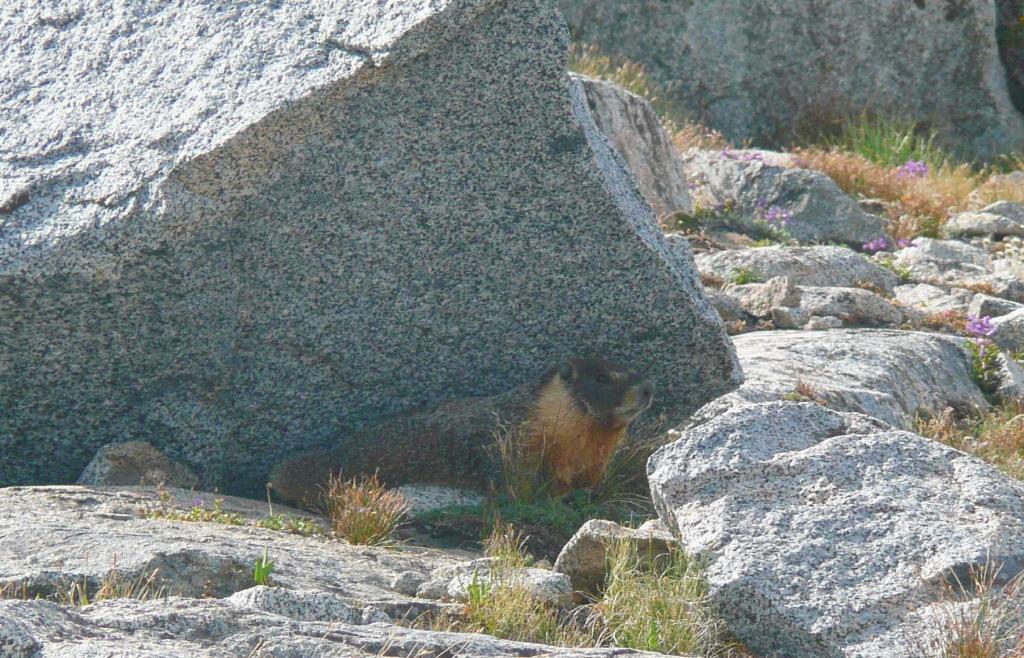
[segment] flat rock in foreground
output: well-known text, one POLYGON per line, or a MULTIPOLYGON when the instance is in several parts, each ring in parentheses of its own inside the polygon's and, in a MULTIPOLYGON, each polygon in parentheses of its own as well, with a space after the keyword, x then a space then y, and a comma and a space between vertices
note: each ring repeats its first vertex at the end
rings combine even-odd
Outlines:
POLYGON ((921 658, 913 642, 928 639, 937 622, 914 617, 935 604, 941 582, 967 582, 971 568, 1001 565, 1004 580, 1024 569, 1024 485, 974 457, 862 415, 835 412, 811 403, 778 402, 740 407, 678 436, 678 440, 659 450, 649 462, 649 477, 658 514, 681 540, 684 549, 709 556, 708 576, 714 601, 731 631, 757 654, 793 658, 921 658))
MULTIPOLYGON (((618 649, 569 649, 495 639, 489 636, 414 630, 393 624, 445 606, 395 591, 398 577, 427 576, 434 570, 459 564, 452 556, 425 548, 352 546, 343 541, 302 537, 244 526, 138 518, 137 509, 157 505, 156 491, 71 487, 0 488, 0 623, 0 655, 4 658, 72 657, 191 658, 282 658, 440 655, 457 646, 459 655, 485 657, 541 656, 607 658, 648 654, 618 649), (100 601, 84 607, 69 607, 47 600, 70 588, 70 583, 86 583, 92 593, 113 569, 122 581, 144 580, 157 569, 153 582, 161 597, 152 600, 120 599, 100 601), (275 566, 270 576, 272 587, 253 586, 252 566, 265 551, 275 566)), ((265 504, 228 497, 222 509, 256 518, 265 504)), ((197 493, 167 489, 168 505, 187 504, 197 493)), ((275 512, 293 512, 276 506, 275 512)))
POLYGON ((289 453, 329 446, 345 434, 397 413, 457 398, 495 394, 536 379, 553 363, 568 356, 599 355, 647 370, 659 391, 653 420, 675 421, 739 383, 740 373, 723 327, 703 295, 689 256, 669 249, 635 184, 590 118, 586 100, 564 71, 568 34, 556 10, 545 1, 421 0, 382 3, 236 2, 225 8, 203 0, 166 3, 67 3, 56 9, 0 5, 0 30, 11 44, 0 66, 0 81, 38 81, 35 87, 0 83, 0 214, 0 477, 0 484, 71 482, 104 443, 143 439, 192 469, 208 488, 260 495, 270 467, 289 453))
POLYGON ((948 406, 963 411, 989 407, 985 397, 972 378, 965 338, 927 333, 882 329, 845 329, 820 332, 772 331, 751 332, 733 338, 747 380, 739 389, 708 404, 695 415, 697 421, 714 418, 729 408, 748 403, 766 402, 807 394, 833 409, 866 414, 898 427, 911 428, 917 415, 938 415, 948 406))
POLYGON ((259 656, 278 658, 368 658, 376 656, 435 656, 456 655, 467 658, 514 658, 535 656, 549 658, 624 658, 661 655, 622 649, 574 649, 496 639, 486 635, 417 630, 386 623, 356 624, 340 620, 300 621, 279 613, 252 609, 227 599, 174 599, 151 601, 124 599, 103 601, 81 609, 68 609, 47 601, 0 601, 0 648, 5 658, 67 657, 82 658, 251 658, 259 656))

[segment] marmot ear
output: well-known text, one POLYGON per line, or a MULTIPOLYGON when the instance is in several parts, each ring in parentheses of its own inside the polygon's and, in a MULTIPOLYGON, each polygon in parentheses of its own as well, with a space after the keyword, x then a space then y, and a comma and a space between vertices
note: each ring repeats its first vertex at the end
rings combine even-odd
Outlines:
POLYGON ((568 361, 563 361, 558 368, 558 374, 560 378, 567 382, 570 382, 574 381, 576 375, 574 365, 568 361))

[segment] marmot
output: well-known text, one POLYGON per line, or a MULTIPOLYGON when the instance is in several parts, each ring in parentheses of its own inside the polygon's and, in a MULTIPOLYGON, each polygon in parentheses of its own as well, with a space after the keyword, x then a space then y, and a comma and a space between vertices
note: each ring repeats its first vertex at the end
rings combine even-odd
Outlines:
POLYGON ((538 383, 525 385, 500 395, 449 401, 430 411, 398 415, 368 429, 349 435, 338 448, 308 453, 286 460, 271 472, 272 490, 286 500, 315 506, 330 475, 340 471, 347 475, 376 473, 389 486, 411 483, 447 484, 482 489, 495 480, 498 471, 493 450, 499 428, 520 428, 528 453, 539 457, 552 476, 554 493, 563 493, 575 487, 593 485, 601 480, 612 454, 625 437, 629 424, 652 404, 653 384, 632 369, 600 359, 578 358, 565 361, 547 371, 538 383))

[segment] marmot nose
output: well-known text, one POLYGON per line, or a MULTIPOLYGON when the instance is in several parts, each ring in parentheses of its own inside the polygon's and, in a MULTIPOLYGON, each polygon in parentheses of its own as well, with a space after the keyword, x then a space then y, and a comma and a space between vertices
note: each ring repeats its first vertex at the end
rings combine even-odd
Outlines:
POLYGON ((644 383, 641 387, 641 394, 645 400, 650 400, 653 395, 653 386, 649 383, 644 383))

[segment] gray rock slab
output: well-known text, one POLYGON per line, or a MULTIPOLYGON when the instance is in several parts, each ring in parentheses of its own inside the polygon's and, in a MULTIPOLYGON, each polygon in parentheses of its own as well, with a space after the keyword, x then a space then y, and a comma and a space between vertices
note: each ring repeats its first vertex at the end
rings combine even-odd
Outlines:
POLYGON ((598 355, 645 369, 659 388, 657 408, 637 434, 653 432, 654 419, 681 420, 700 404, 734 387, 741 377, 724 328, 704 296, 689 256, 669 248, 623 162, 596 128, 582 93, 564 71, 568 34, 551 3, 457 0, 378 3, 238 2, 227 9, 199 0, 164 5, 132 0, 118 14, 85 2, 23 11, 9 3, 0 8, 0 30, 13 45, 0 66, 0 129, 5 134, 0 160, 0 336, 0 454, 0 484, 72 482, 100 446, 140 438, 193 469, 207 487, 260 496, 270 468, 285 455, 319 448, 394 414, 459 398, 496 394, 531 380, 566 355, 598 355))
POLYGON ((1000 347, 1012 351, 1018 351, 1024 349, 1024 307, 1004 315, 992 318, 992 323, 995 327, 996 331, 992 338, 1000 347))
POLYGON ((554 571, 565 574, 570 580, 575 591, 596 594, 602 590, 606 579, 608 563, 607 552, 618 542, 628 542, 635 545, 639 556, 655 560, 668 554, 677 541, 662 524, 645 524, 639 528, 628 528, 607 520, 594 519, 588 521, 576 531, 560 552, 553 567, 554 571))
POLYGON ((943 226, 943 233, 951 237, 982 237, 989 236, 999 239, 1009 236, 1024 237, 1024 204, 1004 201, 999 201, 976 211, 957 214, 948 220, 943 226))
POLYGON ((1019 309, 1024 308, 1024 304, 988 295, 982 293, 978 293, 972 298, 967 310, 968 313, 977 317, 982 317, 987 316, 994 317, 1008 314, 1019 309))
MULTIPOLYGON (((750 140, 758 144, 786 143, 812 127, 864 111, 872 115, 905 117, 932 125, 940 134, 940 140, 963 155, 988 157, 1020 150, 1024 144, 1024 120, 1007 92, 1007 73, 998 51, 996 3, 893 2, 886 0, 821 4, 813 0, 639 2, 635 0, 560 0, 559 4, 569 24, 575 42, 595 45, 608 55, 628 58, 644 66, 652 81, 663 86, 663 100, 671 102, 684 117, 703 121, 739 145, 750 140)), ((1020 7, 1010 15, 1015 24, 1020 7)), ((1013 69, 1016 81, 1024 75, 1013 69)))
POLYGON ((573 74, 570 79, 582 86, 594 122, 623 158, 634 177, 642 194, 659 219, 679 213, 691 213, 693 209, 688 183, 680 155, 650 104, 647 100, 611 82, 573 74))
POLYGON ((970 359, 964 338, 926 333, 885 329, 843 329, 824 332, 769 331, 748 333, 733 337, 747 380, 738 390, 708 404, 694 416, 693 423, 705 422, 738 405, 778 400, 797 394, 797 384, 804 383, 831 409, 867 414, 898 427, 911 428, 917 414, 938 415, 948 406, 965 411, 988 408, 988 402, 971 377, 970 359))
POLYGON ((800 305, 800 289, 792 285, 786 277, 774 277, 762 283, 734 284, 729 284, 722 289, 723 294, 733 299, 743 310, 751 315, 759 317, 770 317, 773 308, 780 306, 792 307, 800 305))
POLYGON ((171 460, 161 452, 146 442, 140 441, 131 441, 123 443, 109 444, 100 448, 79 477, 77 483, 88 486, 165 485, 186 489, 198 486, 198 479, 188 468, 171 460))
POLYGON ((860 288, 801 286, 799 290, 799 308, 811 317, 839 317, 847 324, 873 326, 896 325, 903 321, 904 313, 893 303, 872 291, 860 288))
POLYGON ((4 658, 166 658, 173 655, 194 658, 251 658, 258 655, 277 658, 366 658, 385 655, 406 656, 449 655, 453 652, 468 658, 506 658, 544 656, 559 658, 606 658, 655 656, 659 654, 612 648, 595 649, 566 648, 496 639, 486 635, 417 630, 386 623, 356 624, 342 622, 304 621, 240 605, 224 599, 188 599, 172 597, 166 600, 148 601, 125 599, 102 601, 81 609, 69 609, 48 601, 0 600, 0 647, 9 651, 4 658))
POLYGON ((751 270, 764 280, 779 276, 787 277, 793 285, 804 286, 852 287, 865 282, 890 294, 899 283, 899 277, 892 271, 845 247, 825 246, 801 247, 772 246, 763 248, 726 250, 695 255, 695 262, 701 274, 719 277, 729 281, 737 270, 751 270))
POLYGON ((821 172, 772 164, 761 151, 743 150, 704 151, 693 149, 683 154, 686 175, 694 184, 693 196, 695 205, 705 208, 727 206, 723 220, 756 234, 767 234, 765 219, 772 211, 789 213, 790 219, 783 225, 787 234, 800 242, 838 242, 858 246, 883 234, 883 224, 879 217, 867 214, 828 177, 821 172))
MULTIPOLYGON (((0 489, 0 522, 5 530, 0 536, 0 583, 12 589, 48 596, 73 581, 98 585, 111 571, 128 580, 148 576, 159 569, 155 583, 170 595, 226 597, 252 586, 252 565, 266 552, 275 566, 271 575, 273 584, 293 590, 318 590, 338 598, 342 602, 358 608, 372 604, 397 618, 419 615, 434 603, 396 593, 388 585, 399 573, 412 570, 425 574, 440 566, 458 563, 452 556, 427 549, 358 547, 339 540, 305 537, 252 527, 140 518, 140 509, 151 509, 160 503, 156 492, 68 487, 19 487, 0 489)), ((290 513, 289 509, 275 505, 274 513, 290 513)), ((233 511, 230 501, 224 503, 224 511, 233 511)))
POLYGON ((756 654, 797 658, 902 658, 921 657, 905 637, 924 635, 936 622, 923 622, 913 615, 936 600, 938 583, 964 580, 972 568, 993 565, 1004 582, 1024 568, 1024 485, 977 459, 943 445, 858 414, 837 413, 812 403, 777 402, 740 407, 685 433, 651 457, 648 473, 658 513, 689 552, 707 555, 711 596, 732 631, 756 654), (894 639, 897 628, 904 631, 902 639, 894 639))
POLYGON ((927 284, 906 284, 894 288, 895 302, 929 313, 952 311, 965 312, 977 296, 968 291, 960 289, 949 289, 927 284))
POLYGON ((1014 275, 994 270, 989 256, 984 249, 954 240, 937 240, 926 238, 916 238, 913 246, 898 250, 892 258, 892 263, 906 272, 911 282, 926 283, 942 287, 956 287, 987 293, 1015 301, 1024 301, 1024 281, 1014 275))

